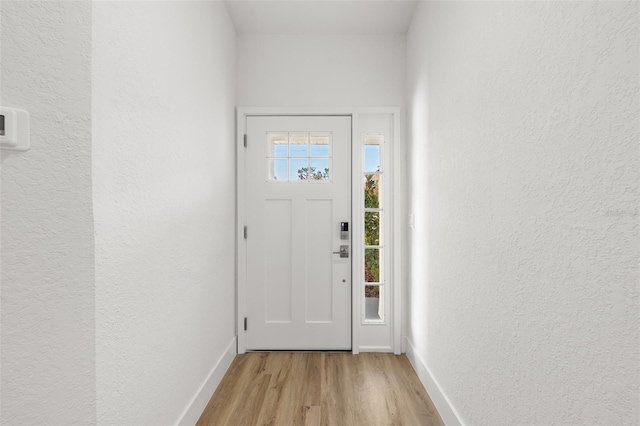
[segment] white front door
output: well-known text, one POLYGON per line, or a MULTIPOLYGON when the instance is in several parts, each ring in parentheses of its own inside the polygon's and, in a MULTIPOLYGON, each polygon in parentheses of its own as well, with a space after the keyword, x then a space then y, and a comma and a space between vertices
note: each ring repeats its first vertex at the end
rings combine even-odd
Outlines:
POLYGON ((246 241, 247 315, 246 350, 351 350, 351 239, 342 239, 341 223, 351 223, 351 116, 249 116, 247 120, 247 141, 245 171, 247 237, 246 241), (340 257, 340 246, 347 246, 348 257, 340 257))

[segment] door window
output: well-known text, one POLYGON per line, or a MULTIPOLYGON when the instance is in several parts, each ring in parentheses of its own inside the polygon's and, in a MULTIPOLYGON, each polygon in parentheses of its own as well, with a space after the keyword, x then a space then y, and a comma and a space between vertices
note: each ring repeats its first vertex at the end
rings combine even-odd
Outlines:
POLYGON ((331 165, 332 159, 331 152, 332 132, 280 132, 268 134, 267 178, 268 182, 322 182, 331 181, 331 165))

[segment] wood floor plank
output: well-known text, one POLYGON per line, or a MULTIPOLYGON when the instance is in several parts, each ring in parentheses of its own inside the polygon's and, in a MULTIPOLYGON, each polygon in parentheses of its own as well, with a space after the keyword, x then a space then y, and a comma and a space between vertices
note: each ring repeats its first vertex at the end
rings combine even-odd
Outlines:
POLYGON ((321 400, 320 364, 321 353, 308 353, 304 359, 304 377, 302 382, 303 386, 302 385, 303 398, 302 403, 308 407, 319 407, 321 400))
POLYGON ((265 399, 271 378, 271 376, 267 374, 261 374, 253 383, 252 388, 245 391, 244 403, 239 411, 239 415, 232 418, 232 422, 226 424, 235 425, 253 425, 258 424, 258 420, 261 409, 265 399))
MULTIPOLYGON (((277 412, 280 401, 284 398, 283 394, 286 385, 292 373, 292 369, 286 367, 292 362, 293 354, 289 353, 273 353, 269 355, 266 365, 265 372, 271 374, 271 379, 269 387, 263 406, 259 415, 257 424, 266 425, 275 425, 277 412)), ((244 356, 252 354, 245 354, 244 356)))
POLYGON ((252 426, 257 425, 291 426, 295 425, 352 426, 400 425, 441 426, 443 422, 406 357, 391 354, 369 353, 354 355, 347 353, 300 353, 274 352, 270 353, 249 353, 237 356, 204 411, 197 424, 201 426, 216 425, 252 426))
POLYGON ((322 407, 318 406, 305 406, 304 425, 307 426, 321 426, 322 416, 322 407))

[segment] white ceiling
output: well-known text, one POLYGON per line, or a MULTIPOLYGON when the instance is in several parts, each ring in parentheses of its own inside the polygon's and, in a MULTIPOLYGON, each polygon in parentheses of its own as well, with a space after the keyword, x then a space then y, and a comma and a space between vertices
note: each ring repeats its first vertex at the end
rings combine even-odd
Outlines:
POLYGON ((226 0, 225 3, 238 34, 288 34, 293 35, 370 34, 406 34, 417 2, 413 0, 348 0, 344 1, 328 0, 283 0, 279 1, 265 0, 226 0))

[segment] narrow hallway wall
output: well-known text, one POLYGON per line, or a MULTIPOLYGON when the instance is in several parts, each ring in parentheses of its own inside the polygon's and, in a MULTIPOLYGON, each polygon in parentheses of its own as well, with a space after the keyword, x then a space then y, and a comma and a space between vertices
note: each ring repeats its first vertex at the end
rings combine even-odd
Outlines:
POLYGON ((411 161, 410 210, 416 213, 416 228, 410 233, 409 350, 429 371, 465 424, 639 424, 639 301, 638 297, 639 219, 639 5, 634 2, 420 2, 408 36, 409 157, 411 161))
POLYGON ((96 321, 98 422, 105 424, 175 424, 228 348, 235 350, 234 224, 235 186, 234 160, 235 33, 223 2, 96 2, 93 7, 93 180, 96 238, 96 321))
POLYGON ((237 106, 250 107, 358 107, 399 106, 404 104, 405 50, 405 37, 401 35, 259 35, 238 35, 237 49, 238 57, 237 106))
POLYGON ((10 425, 60 424, 81 425, 96 423, 95 387, 94 234, 92 203, 91 156, 91 21, 92 3, 83 1, 2 1, 0 5, 1 74, 0 105, 28 110, 31 121, 31 149, 26 152, 2 152, 0 171, 1 190, 0 243, 1 250, 0 297, 1 351, 0 378, 0 423, 10 425))

